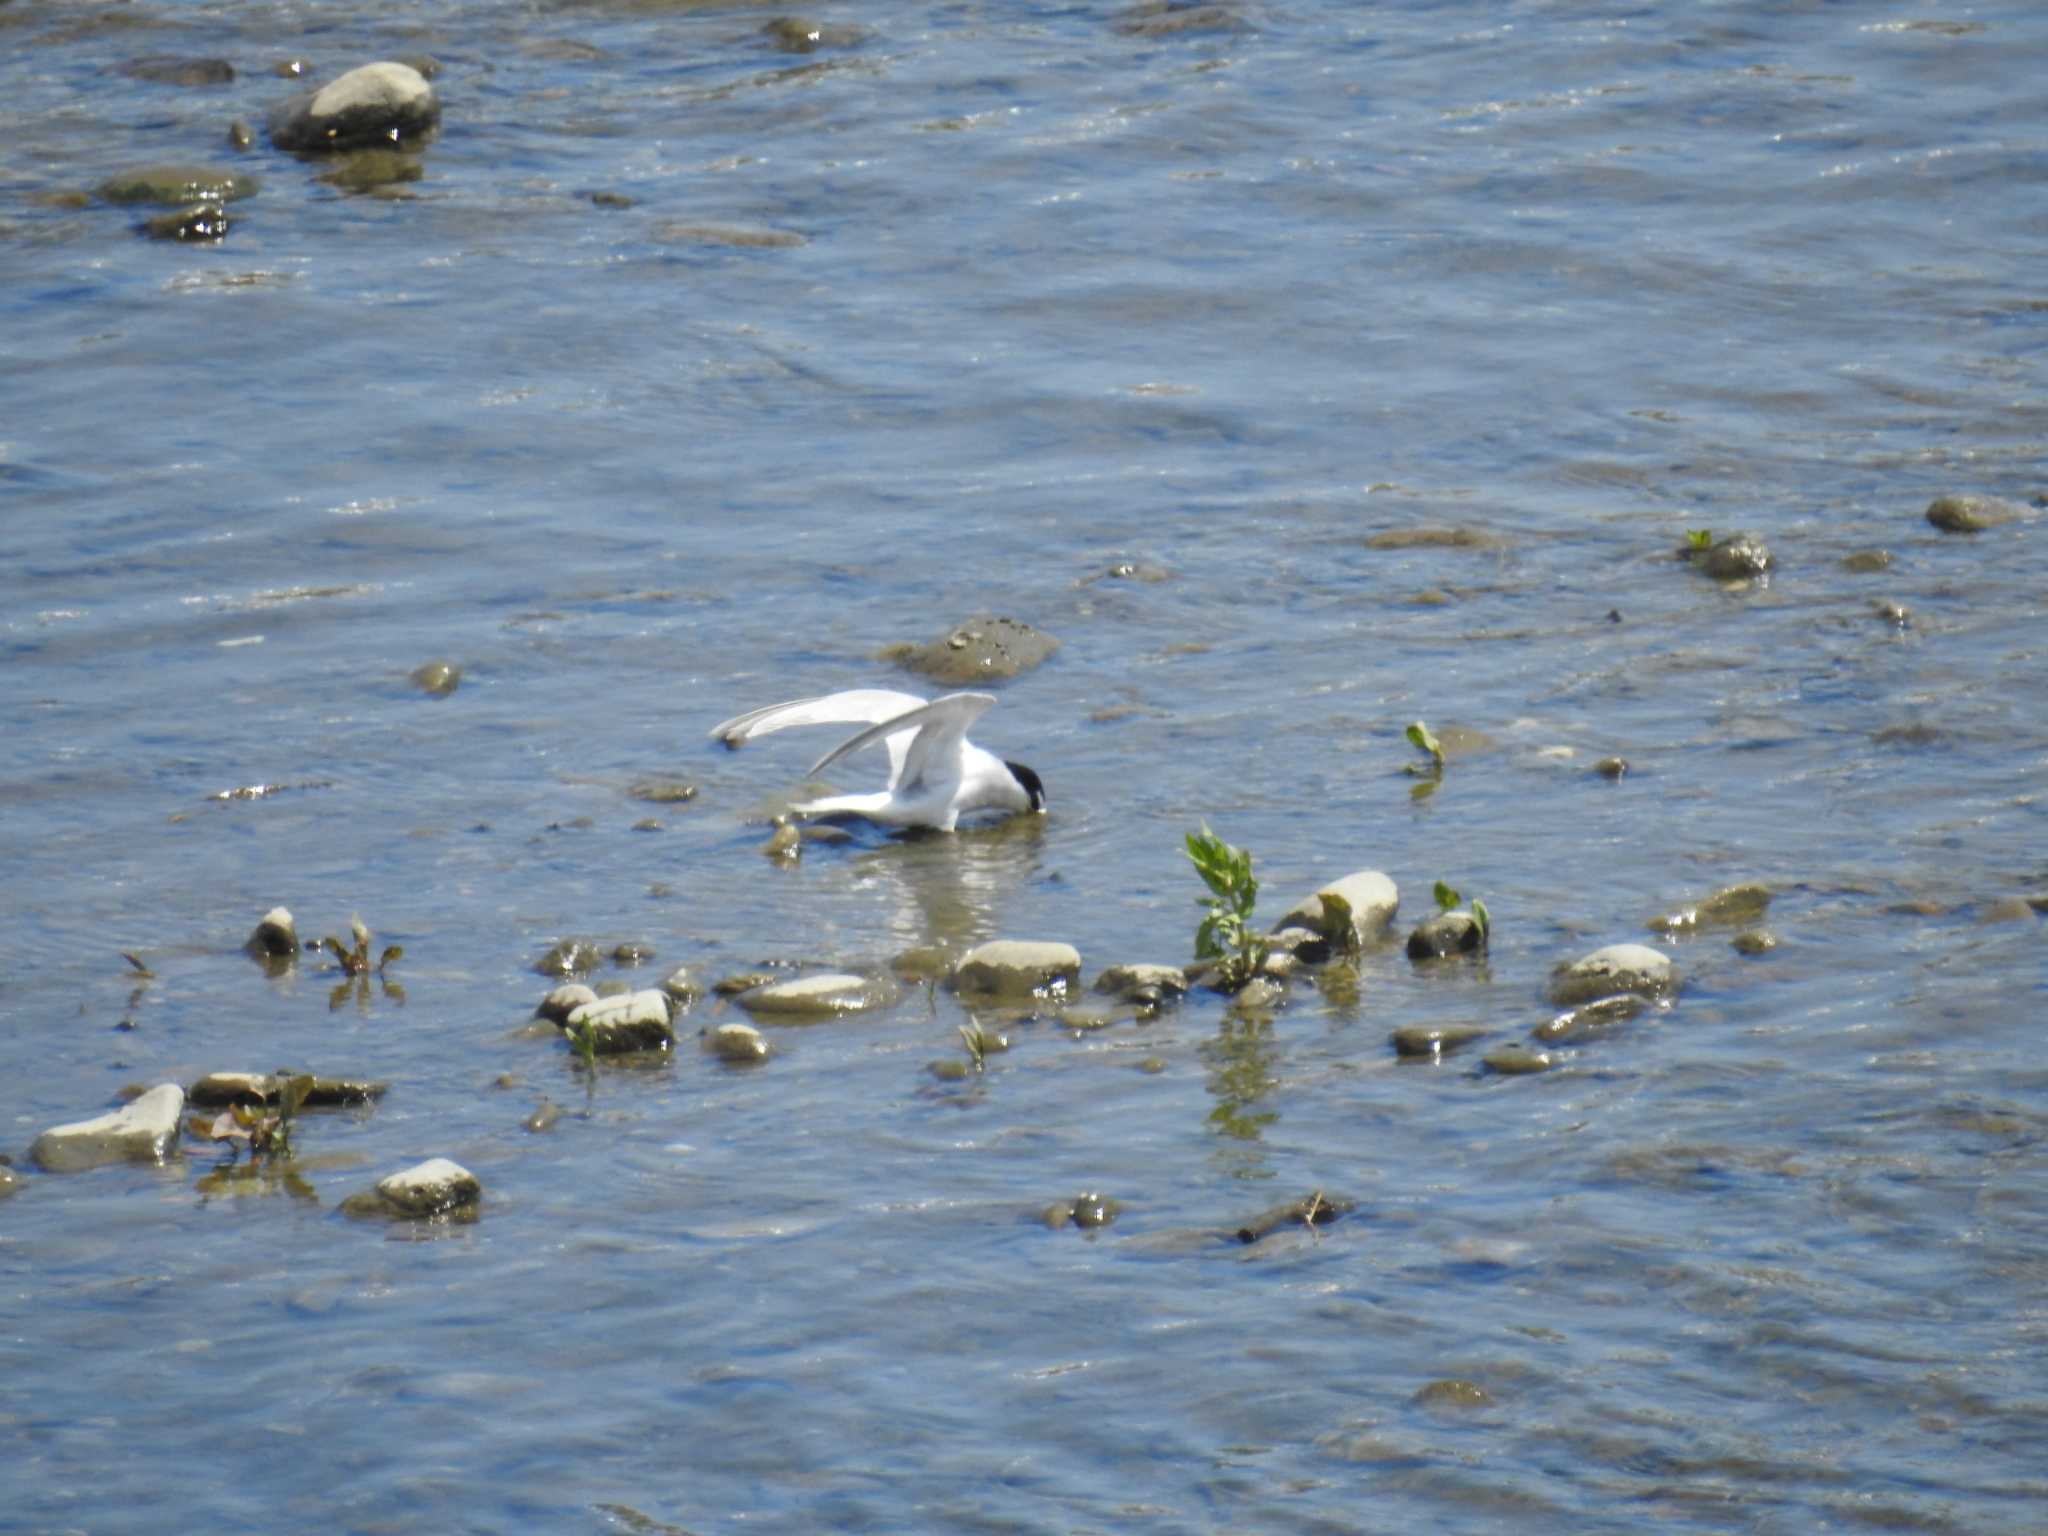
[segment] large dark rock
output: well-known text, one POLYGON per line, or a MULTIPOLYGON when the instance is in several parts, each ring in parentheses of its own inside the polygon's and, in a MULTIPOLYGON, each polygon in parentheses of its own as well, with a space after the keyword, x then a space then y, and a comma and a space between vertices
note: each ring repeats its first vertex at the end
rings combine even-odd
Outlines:
POLYGON ((410 145, 423 138, 438 125, 441 106, 426 78, 412 66, 385 60, 355 68, 315 91, 305 92, 277 106, 268 117, 268 132, 278 148, 294 151, 325 151, 410 145))

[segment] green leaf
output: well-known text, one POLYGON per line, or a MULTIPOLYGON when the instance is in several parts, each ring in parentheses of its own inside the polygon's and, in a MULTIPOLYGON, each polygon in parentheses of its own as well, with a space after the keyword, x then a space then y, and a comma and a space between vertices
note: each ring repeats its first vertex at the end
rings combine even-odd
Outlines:
POLYGON ((1470 905, 1470 910, 1483 942, 1487 940, 1489 931, 1489 916, 1484 902, 1475 898, 1470 905))
POLYGON ((1459 892, 1442 879, 1435 882, 1434 897, 1441 911, 1447 912, 1456 908, 1462 899, 1459 892))
POLYGON ((1418 720, 1408 726, 1405 734, 1411 744, 1429 755, 1435 768, 1441 770, 1445 760, 1440 741, 1429 730, 1424 722, 1418 720))
POLYGON ((1706 550, 1711 546, 1712 538, 1710 529, 1703 528, 1686 530, 1686 537, 1689 547, 1694 550, 1706 550))

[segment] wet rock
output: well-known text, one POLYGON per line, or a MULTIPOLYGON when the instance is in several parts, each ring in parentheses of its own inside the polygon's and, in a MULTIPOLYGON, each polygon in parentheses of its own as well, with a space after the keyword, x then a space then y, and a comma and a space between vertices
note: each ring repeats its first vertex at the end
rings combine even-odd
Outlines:
POLYGON ((763 35, 776 47, 785 52, 807 54, 821 49, 843 49, 857 46, 866 39, 866 33, 857 26, 821 23, 807 17, 776 17, 762 28, 763 35))
POLYGON ((1406 943, 1406 954, 1412 961, 1426 961, 1461 953, 1473 953, 1485 948, 1486 935, 1470 912, 1459 910, 1441 912, 1425 920, 1410 933, 1406 943))
POLYGON ((735 997, 750 990, 770 984, 780 979, 776 972, 767 970, 750 970, 729 975, 718 980, 713 987, 714 994, 721 997, 735 997))
POLYGON ((0 1200, 15 1193, 20 1185, 20 1178, 11 1167, 0 1165, 0 1200))
POLYGON ((1398 1055, 1404 1058, 1434 1060, 1451 1053, 1483 1036, 1485 1031, 1476 1025, 1409 1025, 1396 1028, 1391 1035, 1392 1043, 1398 1055))
POLYGON ((1911 627, 1912 619, 1910 610, 1904 605, 1894 600, 1881 600, 1872 604, 1872 614, 1895 628, 1903 629, 1911 627))
POLYGON ((1189 979, 1181 967, 1141 962, 1109 966, 1096 977, 1092 989, 1095 993, 1110 995, 1124 1001, 1153 1006, 1184 995, 1189 989, 1189 979))
POLYGON ((596 190, 586 194, 593 206, 606 209, 628 209, 636 205, 634 199, 628 195, 608 190, 596 190))
POLYGON ((438 123, 441 110, 433 89, 416 68, 392 61, 381 61, 351 70, 324 86, 281 103, 270 114, 267 127, 276 147, 292 151, 322 151, 397 146, 421 141, 438 123))
POLYGON ((1759 882, 1745 882, 1720 888, 1698 903, 1654 918, 1648 925, 1654 931, 1667 934, 1683 934, 1702 928, 1737 925, 1752 922, 1763 916, 1773 898, 1770 888, 1759 882))
POLYGON ((655 957, 655 950, 647 944, 635 941, 624 941, 614 946, 609 956, 613 963, 622 966, 636 966, 645 963, 655 957))
POLYGON ((1100 581, 1131 581, 1143 584, 1158 584, 1171 580, 1173 573, 1166 568, 1140 561, 1117 560, 1078 583, 1085 586, 1100 581))
POLYGON ((1333 1197, 1317 1192, 1309 1196, 1271 1207, 1241 1225, 1234 1234, 1241 1243, 1251 1244, 1276 1231, 1297 1226, 1323 1226, 1356 1209, 1356 1201, 1341 1197, 1333 1197))
POLYGON ((1365 548, 1376 550, 1403 550, 1419 548, 1484 549, 1500 547, 1506 542, 1498 536, 1479 529, 1456 527, 1417 527, 1384 530, 1365 538, 1365 548))
POLYGON ((679 966, 669 973, 660 984, 661 990, 668 995, 674 1005, 673 1012, 679 1015, 693 1005, 702 994, 704 989, 700 980, 686 967, 679 966))
POLYGON ((760 850, 764 857, 783 863, 793 863, 800 859, 804 840, 800 829, 793 824, 785 823, 778 826, 760 850))
POLYGON ((1627 775, 1630 766, 1624 758, 1611 756, 1600 760, 1594 764, 1593 771, 1598 775, 1609 780, 1618 780, 1627 775))
POLYGON ((1926 509, 1925 517, 1928 523, 1942 532, 1964 534, 1987 531, 2013 521, 2022 516, 2022 509, 2010 502, 1994 497, 1965 494, 1952 494, 1935 498, 1926 509))
POLYGON ((1111 1002, 1084 1002, 1064 1008, 1057 1014, 1057 1023, 1061 1027, 1081 1035, 1135 1020, 1138 1011, 1135 1005, 1111 1002))
POLYGON ((1189 3, 1185 0, 1143 0, 1118 14, 1113 23, 1115 31, 1126 36, 1156 39, 1192 34, 1249 31, 1250 24, 1236 7, 1228 4, 1189 3))
POLYGON ((1860 574, 1870 574, 1884 571, 1892 565, 1893 558, 1889 551, 1878 547, 1854 552, 1844 557, 1841 563, 1846 572, 1860 574))
POLYGON ((461 668, 447 661, 436 660, 421 664, 409 674, 409 679, 416 688, 435 697, 445 697, 453 693, 459 685, 462 675, 461 668))
POLYGON ((437 58, 423 53, 405 53, 396 55, 393 61, 416 71, 423 79, 431 81, 437 78, 441 72, 442 67, 437 58))
POLYGON ((649 232, 651 238, 664 244, 717 246, 739 249, 788 249, 807 245, 806 237, 796 231, 770 228, 706 224, 692 221, 665 221, 654 226, 649 232))
POLYGON ((721 1060, 737 1064, 756 1064, 766 1060, 770 1054, 770 1048, 764 1036, 752 1026, 741 1023, 725 1023, 705 1032, 702 1037, 704 1048, 721 1060))
POLYGON ((891 957, 890 968, 892 973, 906 982, 919 983, 943 980, 948 977, 957 961, 957 955, 944 944, 914 946, 891 957))
POLYGON ((1361 945, 1382 935, 1391 923, 1398 908, 1398 889, 1393 880, 1382 872, 1371 869, 1358 871, 1327 884, 1289 909, 1275 926, 1275 932, 1294 926, 1308 928, 1333 943, 1345 943, 1334 908, 1326 910, 1323 897, 1332 894, 1349 907, 1352 931, 1348 944, 1361 945))
POLYGON ((978 945, 961 956, 951 976, 951 986, 962 995, 1024 999, 1036 996, 1064 995, 1078 984, 1081 958, 1074 946, 1056 942, 997 940, 978 945))
MULTIPOLYGON (((221 1109, 238 1103, 253 1106, 276 1104, 283 1083, 295 1073, 264 1074, 240 1072, 214 1072, 201 1077, 187 1091, 187 1102, 195 1108, 221 1109)), ((389 1082, 361 1079, 311 1077, 300 1107, 307 1108, 350 1106, 374 1102, 389 1092, 389 1082)))
POLYGON ((1649 1004, 1643 997, 1633 993, 1621 993, 1588 1002, 1560 1014, 1530 1031, 1533 1037, 1545 1043, 1573 1043, 1601 1036, 1641 1014, 1649 1004))
POLYGON ((1282 980, 1265 974, 1254 977, 1232 994, 1232 1013, 1245 1014, 1269 1012, 1277 1008, 1286 1000, 1287 988, 1282 980))
POLYGON ((1038 667, 1058 649, 1059 641, 1025 623, 1004 617, 978 617, 969 619, 938 638, 922 645, 902 644, 885 649, 880 658, 942 683, 962 686, 1015 677, 1038 667))
POLYGON ((222 204, 255 195, 259 188, 258 179, 246 172, 191 165, 165 164, 130 169, 104 180, 97 189, 98 196, 106 202, 123 205, 150 203, 162 205, 222 204))
POLYGON ((1089 1191, 1071 1199, 1059 1200, 1044 1208, 1040 1216, 1045 1225, 1055 1230, 1071 1225, 1083 1230, 1094 1230, 1111 1224, 1121 1212, 1121 1204, 1113 1197, 1089 1191))
POLYGON ((271 73, 279 78, 290 79, 302 79, 311 73, 313 66, 310 60, 302 56, 292 56, 279 61, 272 66, 271 73))
POLYGON ((1669 957, 1648 946, 1636 944, 1611 945, 1554 970, 1547 995, 1557 1007, 1570 1007, 1624 991, 1656 999, 1673 995, 1679 987, 1679 972, 1669 957))
POLYGON ((927 1062, 927 1071, 937 1080, 943 1082, 965 1082, 976 1074, 971 1063, 954 1058, 943 1058, 927 1062))
POLYGON ((207 242, 224 239, 232 223, 221 204, 201 202, 182 209, 150 216, 141 226, 142 232, 150 238, 176 241, 207 242))
POLYGON ((599 999, 595 989, 581 983, 567 983, 553 989, 546 994, 536 1009, 536 1015, 558 1026, 565 1025, 576 1010, 599 999))
POLYGON ((423 159, 419 154, 391 149, 366 148, 343 153, 316 179, 346 193, 391 196, 392 189, 423 179, 425 173, 423 159))
POLYGON ((658 778, 637 781, 626 791, 631 798, 655 804, 680 805, 694 800, 700 792, 696 784, 676 779, 658 778))
POLYGON ((1268 937, 1269 951, 1283 953, 1308 964, 1320 964, 1331 958, 1332 948, 1331 941, 1315 930, 1297 925, 1288 925, 1275 929, 1268 937))
POLYGON ((1463 1379, 1445 1379, 1428 1383, 1415 1394, 1414 1401, 1418 1406, 1431 1409, 1463 1410, 1487 1406, 1494 1402, 1492 1395, 1479 1385, 1463 1379))
POLYGON ((1547 1071, 1556 1065, 1557 1058, 1549 1052, 1512 1044, 1497 1047, 1482 1058, 1484 1066, 1493 1072, 1505 1075, 1526 1075, 1547 1071))
POLYGON ((300 947, 293 917, 287 908, 279 906, 273 908, 261 918, 245 944, 244 949, 253 956, 266 959, 284 960, 297 956, 300 947))
POLYGON ((1768 929, 1749 929, 1734 935, 1730 942, 1737 953, 1747 956, 1760 956, 1776 949, 1781 941, 1768 929))
POLYGON ((389 1214, 414 1219, 447 1217, 479 1206, 482 1186, 473 1174, 450 1159, 436 1157, 384 1178, 375 1187, 375 1196, 389 1214))
POLYGON ((563 940, 552 946, 535 965, 535 971, 546 976, 572 976, 586 974, 603 963, 603 955, 594 944, 580 940, 563 940))
POLYGON ((217 58, 151 55, 128 60, 117 67, 122 76, 153 83, 197 88, 231 83, 236 77, 235 69, 229 61, 217 58))
POLYGON ((575 1008, 562 1027, 572 1037, 588 1037, 593 1053, 603 1056, 645 1051, 668 1051, 676 1044, 668 995, 657 989, 645 989, 620 996, 602 997, 575 1008))
POLYGON ((562 1112, 559 1106, 548 1100, 544 1100, 522 1123, 522 1128, 530 1133, 539 1134, 544 1133, 552 1129, 561 1117, 562 1112))
POLYGON ((70 1172, 125 1160, 162 1162, 175 1145, 185 1101, 183 1089, 168 1082, 149 1089, 119 1109, 93 1119, 56 1126, 36 1137, 30 1156, 43 1168, 52 1172, 70 1172))
POLYGON ((737 1002, 752 1015, 779 1023, 811 1022, 884 1007, 895 1002, 900 994, 893 981, 844 973, 828 973, 770 982, 739 994, 737 1002))
POLYGON ((2035 914, 2034 906, 2025 898, 2017 896, 2005 896, 1991 901, 1977 910, 1975 920, 1980 924, 2031 920, 2035 914))
POLYGON ((1754 533, 1743 532, 1724 538, 1697 554, 1696 564, 1709 577, 1719 580, 1735 580, 1759 577, 1769 572, 1776 562, 1762 538, 1754 533))

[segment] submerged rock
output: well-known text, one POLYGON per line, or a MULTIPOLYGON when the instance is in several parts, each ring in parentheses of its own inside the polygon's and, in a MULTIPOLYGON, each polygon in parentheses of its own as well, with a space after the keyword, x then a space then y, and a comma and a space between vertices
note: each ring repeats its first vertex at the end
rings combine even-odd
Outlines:
POLYGON ((1328 883, 1290 908, 1274 927, 1276 933, 1291 926, 1307 927, 1334 944, 1344 942, 1334 907, 1326 909, 1323 897, 1331 894, 1349 907, 1352 931, 1350 943, 1359 946, 1382 935, 1393 920, 1400 900, 1395 882, 1380 870, 1360 870, 1328 883))
POLYGON ((1483 1057, 1483 1063, 1490 1071, 1505 1075, 1525 1075, 1548 1071, 1556 1065, 1558 1059, 1549 1052, 1512 1044, 1498 1046, 1483 1057))
POLYGON ((580 940, 563 940, 552 946, 535 965, 536 972, 548 976, 568 976, 581 975, 597 968, 603 961, 603 955, 594 944, 580 940))
POLYGON ((1577 1042, 1606 1034, 1621 1024, 1638 1016, 1649 1006, 1647 1000, 1634 993, 1621 993, 1588 1002, 1560 1014, 1531 1030, 1532 1037, 1547 1043, 1577 1042))
POLYGON ((765 1037, 752 1026, 740 1023, 726 1023, 704 1032, 702 1037, 705 1049, 723 1061, 739 1064, 755 1064, 766 1060, 771 1053, 765 1037))
POLYGON ((811 1022, 879 1008, 894 1003, 901 994, 893 981, 843 973, 826 973, 767 983, 740 993, 736 1001, 750 1013, 782 1023, 811 1022))
POLYGON ((668 995, 657 989, 647 989, 616 996, 601 997, 576 1008, 561 1027, 573 1037, 586 1034, 596 1055, 617 1055, 643 1051, 668 1051, 676 1044, 668 995))
POLYGON ((117 204, 151 203, 170 206, 200 203, 222 204, 255 195, 259 187, 258 179, 247 172, 189 165, 165 164, 130 169, 108 178, 97 187, 98 195, 105 201, 117 204))
POLYGON ((1342 1197, 1330 1197, 1318 1192, 1312 1195, 1268 1208, 1239 1227, 1235 1235, 1240 1242, 1251 1244, 1276 1231, 1299 1225, 1314 1227, 1324 1225, 1355 1209, 1356 1201, 1342 1197))
POLYGON ((1481 1027, 1469 1025, 1410 1025, 1396 1028, 1390 1036, 1398 1056, 1413 1059, 1439 1059, 1480 1038, 1485 1032, 1481 1027))
POLYGON ((462 678, 462 668, 446 661, 437 660, 424 663, 410 672, 409 679, 416 688, 435 697, 446 697, 456 690, 462 678))
POLYGON ((140 228, 149 238, 192 242, 217 241, 226 237, 232 222, 221 203, 198 203, 175 211, 154 215, 146 219, 140 228))
POLYGON ((2015 504, 1993 497, 1968 494, 1950 494, 1935 498, 1926 509, 1925 517, 1928 523, 1945 533, 1974 533, 1987 531, 2018 519, 2023 511, 2015 504))
POLYGON ((1547 995, 1558 1007, 1570 1007, 1623 992, 1661 999, 1676 993, 1681 977, 1670 958, 1654 948, 1638 944, 1611 945, 1554 970, 1547 995))
POLYGON ((687 966, 678 966, 665 977, 660 984, 660 989, 668 995, 674 1005, 672 1012, 679 1015, 689 1009, 703 993, 703 985, 687 966))
POLYGON ((231 83, 236 77, 236 71, 229 61, 218 58, 151 55, 127 60, 118 67, 118 72, 127 77, 153 83, 192 87, 202 87, 231 83))
POLYGON ((1879 548, 1871 548, 1854 552, 1844 557, 1841 563, 1844 569, 1852 573, 1871 574, 1886 570, 1891 566, 1893 558, 1889 551, 1879 548))
POLYGON ((1113 1197, 1094 1192, 1087 1192, 1072 1198, 1057 1201, 1041 1210, 1040 1218, 1046 1226, 1055 1230, 1071 1225, 1083 1230, 1094 1230, 1111 1224, 1121 1212, 1121 1203, 1113 1197))
POLYGON ((278 148, 293 151, 342 150, 374 146, 391 147, 416 142, 432 131, 440 119, 440 105, 431 86, 417 68, 384 60, 351 70, 319 89, 299 95, 275 107, 268 118, 268 132, 278 148))
MULTIPOLYGON (((187 1100, 194 1108, 221 1109, 238 1103, 253 1106, 277 1103, 283 1082, 294 1074, 267 1074, 240 1072, 211 1072, 198 1080, 187 1091, 187 1100)), ((390 1089, 387 1081, 310 1077, 310 1085, 299 1105, 305 1108, 355 1105, 377 1101, 390 1089)))
POLYGON ((1765 954, 1779 947, 1779 940, 1771 931, 1761 928, 1745 930, 1734 935, 1730 941, 1732 947, 1740 954, 1747 956, 1757 956, 1765 954))
POLYGON ((1023 622, 1001 617, 978 617, 967 620, 937 639, 921 645, 903 644, 886 649, 880 658, 943 683, 958 686, 1016 677, 1039 666, 1058 649, 1059 641, 1023 622))
POLYGON ((562 1112, 559 1106, 548 1100, 544 1099, 522 1123, 522 1128, 530 1133, 541 1134, 551 1130, 561 1117, 562 1112))
POLYGON ((56 1126, 36 1137, 30 1156, 43 1168, 52 1172, 71 1172, 125 1160, 162 1162, 175 1145, 185 1101, 184 1089, 168 1083, 155 1086, 119 1109, 93 1119, 56 1126))
POLYGON ((1445 1379, 1428 1383, 1415 1394, 1414 1401, 1419 1406, 1432 1409, 1453 1409, 1460 1410, 1488 1406, 1494 1402, 1492 1395, 1479 1385, 1463 1379, 1445 1379))
POLYGON ((257 958, 283 960, 295 957, 300 947, 293 916, 287 908, 280 906, 271 909, 261 918, 245 944, 246 951, 257 958))
POLYGON ((1473 953, 1485 948, 1486 934, 1471 913, 1460 910, 1441 912, 1425 920, 1410 933, 1406 943, 1406 954, 1413 962, 1442 958, 1455 953, 1473 953))
POLYGON ((20 1185, 20 1178, 11 1167, 0 1165, 0 1200, 16 1192, 20 1185))
POLYGON ((1069 943, 998 940, 980 944, 960 957, 950 980, 955 991, 970 996, 1025 999, 1035 996, 1064 995, 1078 984, 1082 957, 1069 943))
POLYGON ((786 52, 807 54, 822 48, 837 49, 855 47, 865 40, 867 34, 860 27, 844 24, 830 24, 803 17, 787 16, 773 19, 762 28, 762 32, 774 46, 786 52))
POLYGON ((1654 931, 1669 934, 1681 934, 1701 928, 1737 925, 1752 922, 1763 915, 1772 900, 1772 890, 1761 882, 1745 882, 1720 888, 1699 902, 1652 919, 1648 926, 1654 931))

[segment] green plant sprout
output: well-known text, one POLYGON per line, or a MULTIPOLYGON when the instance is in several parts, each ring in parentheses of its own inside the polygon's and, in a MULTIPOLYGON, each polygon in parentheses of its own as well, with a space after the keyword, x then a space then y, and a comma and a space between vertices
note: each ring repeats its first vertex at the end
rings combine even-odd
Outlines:
POLYGON ((1687 546, 1694 551, 1704 551, 1711 547, 1712 537, 1710 529, 1686 529, 1687 546))
POLYGON ((1187 853, 1212 895, 1197 899, 1207 912, 1196 932, 1195 947, 1198 958, 1217 961, 1217 978, 1226 991, 1238 991, 1257 974, 1267 958, 1269 945, 1250 925, 1258 889, 1249 851, 1231 846, 1215 835, 1205 823, 1199 833, 1186 834, 1187 853))
MULTIPOLYGON (((1433 894, 1441 912, 1450 912, 1458 907, 1463 899, 1460 893, 1443 880, 1435 881, 1433 894)), ((1469 905, 1469 911, 1482 943, 1488 938, 1489 918, 1484 902, 1474 899, 1469 905)))
POLYGON ((312 1076, 279 1074, 276 1107, 235 1103, 208 1122, 194 1121, 194 1129, 213 1141, 229 1143, 228 1163, 232 1163, 243 1144, 248 1148, 252 1165, 258 1158, 273 1162, 287 1160, 293 1156, 292 1135, 297 1113, 315 1085, 312 1076))
POLYGON ((1445 755, 1440 742, 1419 719, 1408 726, 1405 733, 1407 740, 1419 750, 1428 754, 1431 760, 1429 768, 1425 769, 1413 764, 1409 765, 1408 770, 1411 774, 1428 773, 1441 776, 1445 766, 1445 755))
POLYGON ((988 1033, 978 1021, 956 1026, 969 1055, 972 1070, 978 1074, 985 1070, 986 1058, 994 1044, 988 1033))

